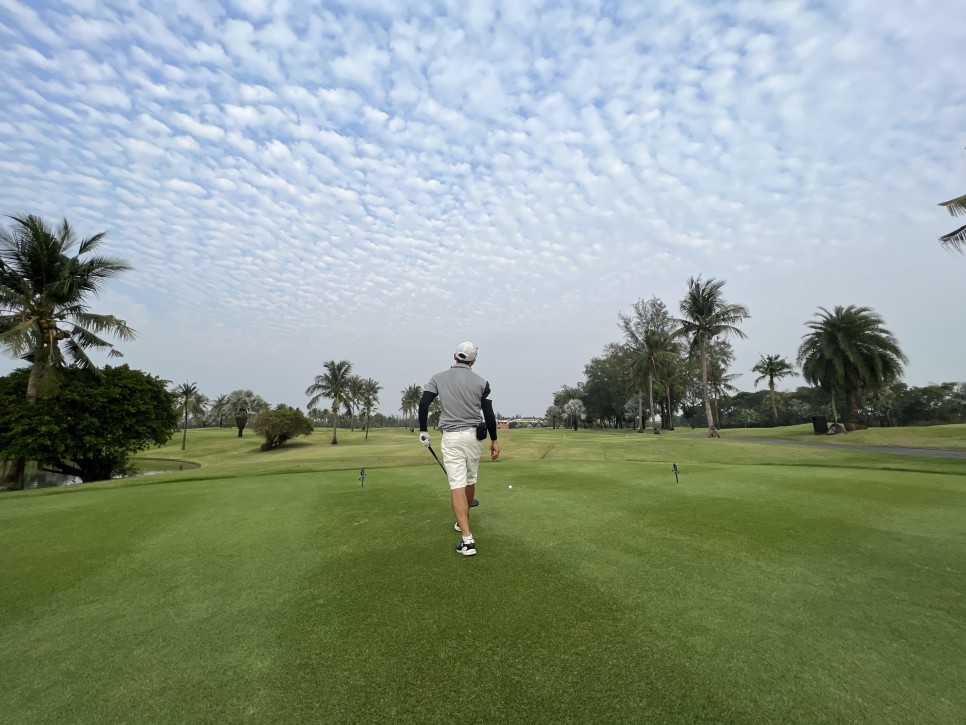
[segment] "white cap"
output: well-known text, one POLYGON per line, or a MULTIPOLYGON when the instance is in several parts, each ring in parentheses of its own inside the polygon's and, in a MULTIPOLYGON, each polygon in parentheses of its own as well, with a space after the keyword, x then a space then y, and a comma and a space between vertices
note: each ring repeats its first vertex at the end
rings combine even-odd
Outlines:
POLYGON ((455 354, 456 359, 463 362, 474 362, 477 356, 478 349, 472 342, 463 342, 457 346, 455 354))

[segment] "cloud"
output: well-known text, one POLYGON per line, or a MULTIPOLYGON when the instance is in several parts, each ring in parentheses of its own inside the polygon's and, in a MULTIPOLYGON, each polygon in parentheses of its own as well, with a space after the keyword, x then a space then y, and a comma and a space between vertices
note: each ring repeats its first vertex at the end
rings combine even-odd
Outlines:
POLYGON ((721 276, 733 301, 752 300, 757 339, 738 349, 740 365, 751 368, 760 350, 791 355, 797 331, 818 304, 842 299, 880 309, 916 345, 909 374, 955 378, 956 340, 927 339, 909 320, 936 308, 901 290, 925 284, 949 316, 966 301, 954 267, 932 242, 947 222, 934 206, 961 182, 965 98, 956 59, 964 37, 937 2, 890 8, 860 0, 825 7, 803 2, 700 3, 451 1, 404 5, 384 0, 348 4, 272 2, 175 2, 134 7, 112 0, 36 6, 0 0, 0 104, 0 173, 17 181, 0 189, 0 212, 27 209, 54 218, 66 216, 88 233, 108 229, 110 251, 131 261, 136 269, 120 287, 117 303, 137 310, 145 329, 131 357, 164 376, 199 380, 214 395, 226 383, 223 349, 246 350, 235 376, 270 399, 294 404, 325 358, 351 358, 394 391, 447 362, 452 337, 482 340, 514 411, 540 413, 554 388, 579 381, 584 362, 618 337, 616 312, 655 293, 674 308, 690 275, 721 276), (173 343, 190 326, 195 354, 186 358, 173 343))

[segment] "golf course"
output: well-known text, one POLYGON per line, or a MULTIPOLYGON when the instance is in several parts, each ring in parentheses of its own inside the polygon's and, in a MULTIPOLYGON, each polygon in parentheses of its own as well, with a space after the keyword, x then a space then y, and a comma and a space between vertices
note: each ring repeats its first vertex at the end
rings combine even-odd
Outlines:
POLYGON ((405 723, 964 723, 966 710, 966 424, 923 428, 871 429, 839 436, 813 436, 811 426, 723 431, 721 440, 687 429, 661 433, 543 428, 500 430, 502 457, 482 462, 472 523, 479 555, 458 556, 446 477, 415 435, 404 428, 338 431, 338 446, 324 428, 265 453, 256 434, 225 428, 190 429, 182 452, 180 433, 140 457, 191 461, 201 467, 123 480, 0 494, 0 672, 0 721, 7 723, 405 723), (900 455, 889 446, 956 451, 961 456, 900 455))

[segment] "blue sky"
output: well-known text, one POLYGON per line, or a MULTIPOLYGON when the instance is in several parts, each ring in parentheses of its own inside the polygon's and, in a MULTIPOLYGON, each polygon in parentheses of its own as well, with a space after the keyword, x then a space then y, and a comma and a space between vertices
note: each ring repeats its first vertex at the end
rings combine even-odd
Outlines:
MULTIPOLYGON (((761 354, 793 355, 818 306, 861 304, 879 311, 910 357, 906 382, 966 381, 961 320, 966 301, 966 257, 943 250, 935 238, 958 225, 936 203, 966 192, 966 88, 960 78, 966 27, 945 2, 732 2, 363 0, 339 2, 40 0, 0 0, 0 213, 28 212, 72 221, 84 236, 107 230, 106 250, 135 266, 93 308, 121 316, 140 333, 136 341, 120 345, 128 364, 175 381, 195 380, 209 397, 249 387, 270 401, 305 406, 304 390, 329 359, 349 359, 358 374, 381 381, 383 412, 395 412, 402 389, 447 366, 457 343, 467 338, 480 346, 479 371, 490 380, 499 413, 542 414, 559 386, 582 380, 584 363, 621 337, 616 318, 639 298, 661 297, 674 313, 691 276, 724 278, 726 299, 749 306, 748 339, 735 342, 738 388, 753 390, 752 366, 761 354)), ((17 365, 3 358, 0 374, 17 365)))

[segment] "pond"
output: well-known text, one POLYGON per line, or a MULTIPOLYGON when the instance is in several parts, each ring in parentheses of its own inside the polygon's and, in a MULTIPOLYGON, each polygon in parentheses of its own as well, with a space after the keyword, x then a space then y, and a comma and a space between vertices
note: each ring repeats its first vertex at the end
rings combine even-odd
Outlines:
MULTIPOLYGON (((130 463, 132 470, 124 475, 118 475, 113 478, 124 478, 151 475, 200 468, 199 464, 182 460, 149 458, 131 458, 130 463)), ((82 483, 79 477, 47 472, 39 470, 35 463, 27 463, 24 489, 32 489, 78 485, 82 483)))

